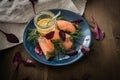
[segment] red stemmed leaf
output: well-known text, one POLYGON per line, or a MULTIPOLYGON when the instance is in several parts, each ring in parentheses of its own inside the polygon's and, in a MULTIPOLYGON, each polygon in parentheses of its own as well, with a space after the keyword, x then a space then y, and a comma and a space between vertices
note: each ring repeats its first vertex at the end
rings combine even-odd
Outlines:
POLYGON ((66 36, 64 31, 62 30, 60 30, 59 34, 60 38, 64 41, 66 40, 66 36))
POLYGON ((13 43, 19 43, 19 39, 18 38, 15 34, 11 33, 7 33, 3 31, 0 29, 0 33, 1 32, 5 35, 8 42, 13 43))
POLYGON ((35 48, 35 52, 39 55, 42 55, 42 51, 38 43, 37 43, 35 48))
POLYGON ((45 35, 46 39, 52 39, 54 35, 54 33, 56 32, 52 31, 50 32, 45 35))
POLYGON ((104 31, 101 30, 99 26, 95 20, 93 16, 91 16, 92 20, 95 25, 95 27, 96 28, 92 29, 92 31, 97 41, 98 39, 99 41, 104 39, 105 35, 104 31))
POLYGON ((13 58, 13 63, 16 65, 20 64, 22 61, 22 57, 20 52, 16 52, 13 58))
POLYGON ((16 52, 14 56, 12 61, 16 66, 15 71, 13 75, 13 79, 14 77, 16 80, 18 72, 19 71, 19 67, 22 61, 22 57, 20 52, 16 52))
POLYGON ((39 1, 37 0, 28 0, 31 2, 33 9, 34 13, 36 14, 35 8, 35 4, 39 1))
POLYGON ((79 19, 77 20, 71 21, 72 23, 76 23, 77 24, 81 22, 83 22, 83 20, 79 19))
MULTIPOLYGON (((23 62, 24 66, 30 66, 35 67, 35 65, 32 60, 28 59, 26 61, 24 60, 23 59, 20 52, 16 52, 13 58, 12 62, 16 65, 15 72, 13 74, 13 80, 17 80, 18 73, 21 62, 22 64, 23 62)), ((29 77, 27 77, 22 80, 29 80, 29 77)))
POLYGON ((32 60, 28 59, 27 60, 23 60, 23 62, 24 66, 30 67, 28 66, 35 67, 35 65, 32 60))
POLYGON ((78 53, 78 51, 77 50, 69 49, 70 50, 66 50, 66 54, 69 55, 74 55, 78 53))
POLYGON ((29 59, 25 60, 23 59, 20 52, 16 52, 14 57, 13 58, 13 63, 18 66, 16 66, 16 71, 18 71, 19 66, 22 62, 25 66, 35 66, 35 65, 32 60, 29 59))
POLYGON ((83 45, 81 46, 80 47, 81 51, 85 54, 87 55, 90 51, 90 48, 87 47, 83 45))

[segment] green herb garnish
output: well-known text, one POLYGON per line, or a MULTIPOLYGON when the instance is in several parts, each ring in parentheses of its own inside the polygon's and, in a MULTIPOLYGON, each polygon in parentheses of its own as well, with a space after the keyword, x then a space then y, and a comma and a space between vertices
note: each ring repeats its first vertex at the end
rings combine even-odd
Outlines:
POLYGON ((33 44, 36 44, 37 41, 40 36, 39 36, 37 31, 35 30, 37 29, 29 29, 29 31, 28 35, 27 40, 33 42, 33 44))
POLYGON ((62 15, 59 16, 55 19, 60 20, 67 20, 63 17, 62 16, 62 15))
POLYGON ((62 45, 62 40, 58 39, 60 40, 52 40, 52 42, 54 45, 54 46, 58 52, 59 50, 63 53, 65 53, 65 48, 63 44, 62 45))
POLYGON ((81 35, 82 37, 82 32, 80 30, 76 30, 76 32, 72 33, 70 33, 70 36, 74 39, 78 39, 81 35))

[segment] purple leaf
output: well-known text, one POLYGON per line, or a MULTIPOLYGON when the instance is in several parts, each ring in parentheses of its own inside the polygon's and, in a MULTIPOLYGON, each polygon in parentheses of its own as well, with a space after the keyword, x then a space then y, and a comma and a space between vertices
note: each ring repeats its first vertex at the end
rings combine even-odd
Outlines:
POLYGON ((16 52, 13 58, 13 63, 16 65, 20 64, 22 61, 22 57, 20 52, 16 52))
POLYGON ((81 51, 85 54, 87 55, 90 51, 90 48, 87 47, 83 45, 81 46, 80 47, 81 51))
POLYGON ((23 60, 23 62, 24 66, 28 66, 26 67, 30 66, 35 67, 35 65, 32 60, 28 59, 27 60, 23 60))
POLYGON ((64 41, 66 40, 66 36, 64 31, 62 30, 60 30, 59 34, 60 38, 64 41))
POLYGON ((104 31, 101 30, 99 26, 95 20, 93 16, 91 16, 92 20, 95 25, 95 27, 96 28, 92 29, 92 31, 97 41, 98 40, 103 40, 105 36, 105 35, 104 31))
POLYGON ((39 55, 42 55, 42 51, 38 43, 37 44, 35 48, 35 52, 39 55))
POLYGON ((69 49, 70 50, 66 50, 66 54, 69 55, 74 55, 78 53, 78 51, 77 50, 69 49))
POLYGON ((13 62, 16 66, 17 64, 15 72, 16 71, 18 71, 20 63, 23 63, 25 67, 26 66, 31 66, 35 67, 35 65, 32 60, 28 59, 26 61, 24 60, 23 59, 20 52, 16 52, 14 57, 13 58, 13 62))
POLYGON ((20 52, 16 52, 14 56, 12 61, 16 66, 15 70, 13 74, 13 78, 16 80, 18 74, 19 68, 20 65, 22 61, 22 57, 20 52))
POLYGON ((76 23, 77 24, 81 22, 82 22, 84 21, 79 19, 77 20, 71 21, 72 23, 76 23))
POLYGON ((46 39, 52 39, 54 35, 54 33, 56 32, 52 31, 50 32, 45 35, 46 39))
POLYGON ((33 9, 34 13, 36 14, 35 8, 35 4, 39 1, 37 0, 28 0, 31 2, 33 9))
POLYGON ((1 32, 6 36, 8 42, 13 43, 19 43, 19 40, 16 35, 11 33, 7 33, 1 30, 0 31, 1 32))

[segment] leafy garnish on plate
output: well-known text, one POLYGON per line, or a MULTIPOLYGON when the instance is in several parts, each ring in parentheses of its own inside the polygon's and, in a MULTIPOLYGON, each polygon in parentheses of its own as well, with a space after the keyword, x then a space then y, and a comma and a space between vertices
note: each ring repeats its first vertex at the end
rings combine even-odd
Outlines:
POLYGON ((82 22, 84 21, 80 19, 76 19, 78 20, 74 20, 70 22, 77 24, 81 22, 82 22))
POLYGON ((70 33, 70 36, 74 39, 79 39, 80 36, 83 36, 81 31, 80 30, 76 30, 76 32, 72 33, 70 33))
POLYGON ((52 39, 54 35, 55 31, 52 31, 48 33, 44 36, 48 39, 52 39))
POLYGON ((36 44, 37 41, 40 36, 39 35, 36 29, 29 29, 29 31, 28 35, 27 40, 33 42, 33 44, 36 44))
POLYGON ((59 35, 63 42, 64 41, 66 40, 66 35, 64 31, 62 30, 60 30, 59 33, 59 35))
POLYGON ((54 47, 55 47, 57 51, 61 51, 61 52, 65 53, 65 48, 63 44, 62 45, 62 40, 58 39, 60 40, 52 40, 53 45, 54 43, 54 47))
POLYGON ((60 15, 55 19, 60 20, 67 20, 61 15, 60 15))

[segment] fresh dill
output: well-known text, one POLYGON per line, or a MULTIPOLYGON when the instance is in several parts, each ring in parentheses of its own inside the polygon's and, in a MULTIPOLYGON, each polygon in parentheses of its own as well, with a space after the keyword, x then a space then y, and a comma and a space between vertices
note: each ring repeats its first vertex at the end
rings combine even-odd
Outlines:
POLYGON ((37 29, 29 29, 29 31, 28 35, 27 40, 33 43, 34 44, 36 44, 37 40, 38 40, 39 36, 36 30, 37 29))

